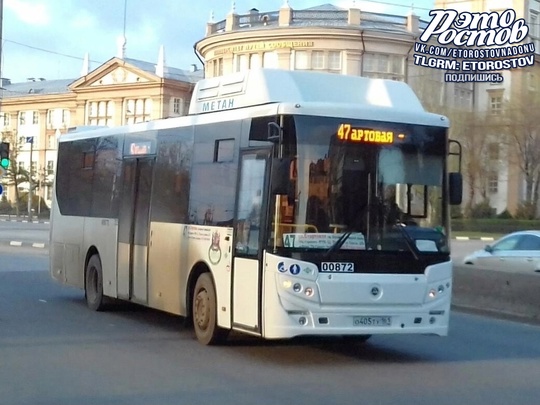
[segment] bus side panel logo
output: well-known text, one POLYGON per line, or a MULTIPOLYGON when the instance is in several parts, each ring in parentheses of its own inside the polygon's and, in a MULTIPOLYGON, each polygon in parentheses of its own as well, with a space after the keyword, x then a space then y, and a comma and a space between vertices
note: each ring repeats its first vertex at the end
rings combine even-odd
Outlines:
POLYGON ((212 241, 208 251, 208 257, 211 263, 215 265, 219 263, 222 255, 220 245, 220 235, 218 231, 212 233, 212 241))

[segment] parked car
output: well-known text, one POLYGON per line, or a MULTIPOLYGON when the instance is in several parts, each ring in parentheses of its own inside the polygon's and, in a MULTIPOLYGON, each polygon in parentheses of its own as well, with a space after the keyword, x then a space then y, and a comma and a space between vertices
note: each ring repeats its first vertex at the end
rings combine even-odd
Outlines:
POLYGON ((510 271, 540 272, 540 231, 517 231, 504 236, 492 244, 488 245, 483 249, 472 253, 464 258, 463 263, 469 265, 483 267, 494 270, 512 270, 510 271))

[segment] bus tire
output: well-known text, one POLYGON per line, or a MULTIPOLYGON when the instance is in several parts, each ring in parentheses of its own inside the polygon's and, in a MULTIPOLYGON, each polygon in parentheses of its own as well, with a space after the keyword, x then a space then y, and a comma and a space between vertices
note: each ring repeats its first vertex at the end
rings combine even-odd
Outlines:
POLYGON ((105 299, 103 295, 103 278, 101 262, 100 258, 98 254, 94 254, 89 260, 86 267, 85 276, 85 296, 88 308, 94 311, 101 311, 105 309, 105 299))
POLYGON ((198 341, 205 345, 214 345, 222 342, 226 336, 226 332, 217 326, 217 303, 215 289, 210 273, 207 272, 202 274, 198 277, 193 295, 192 310, 192 316, 195 333, 198 341))

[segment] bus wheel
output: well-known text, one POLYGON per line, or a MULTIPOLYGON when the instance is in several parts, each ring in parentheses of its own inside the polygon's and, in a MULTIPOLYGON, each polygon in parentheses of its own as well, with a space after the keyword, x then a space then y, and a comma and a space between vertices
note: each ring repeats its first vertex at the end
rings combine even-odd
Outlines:
POLYGON ((100 255, 94 254, 89 260, 86 267, 85 278, 85 296, 87 305, 91 310, 98 311, 104 310, 105 302, 103 294, 103 279, 101 263, 99 256, 100 255))
POLYGON ((197 280, 193 296, 192 311, 193 322, 196 336, 199 342, 205 345, 210 345, 220 343, 225 337, 225 331, 221 329, 217 326, 217 305, 215 289, 213 283, 210 273, 202 273, 197 280))

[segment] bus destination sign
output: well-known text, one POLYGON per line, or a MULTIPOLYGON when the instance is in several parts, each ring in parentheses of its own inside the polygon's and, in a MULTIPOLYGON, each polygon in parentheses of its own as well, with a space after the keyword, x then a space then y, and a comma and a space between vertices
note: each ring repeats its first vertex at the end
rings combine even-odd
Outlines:
POLYGON ((396 136, 392 130, 377 130, 369 128, 360 128, 354 127, 350 124, 341 124, 339 127, 337 133, 337 138, 342 141, 347 142, 362 143, 385 144, 393 144, 395 136, 399 139, 404 139, 405 135, 401 133, 396 136))

